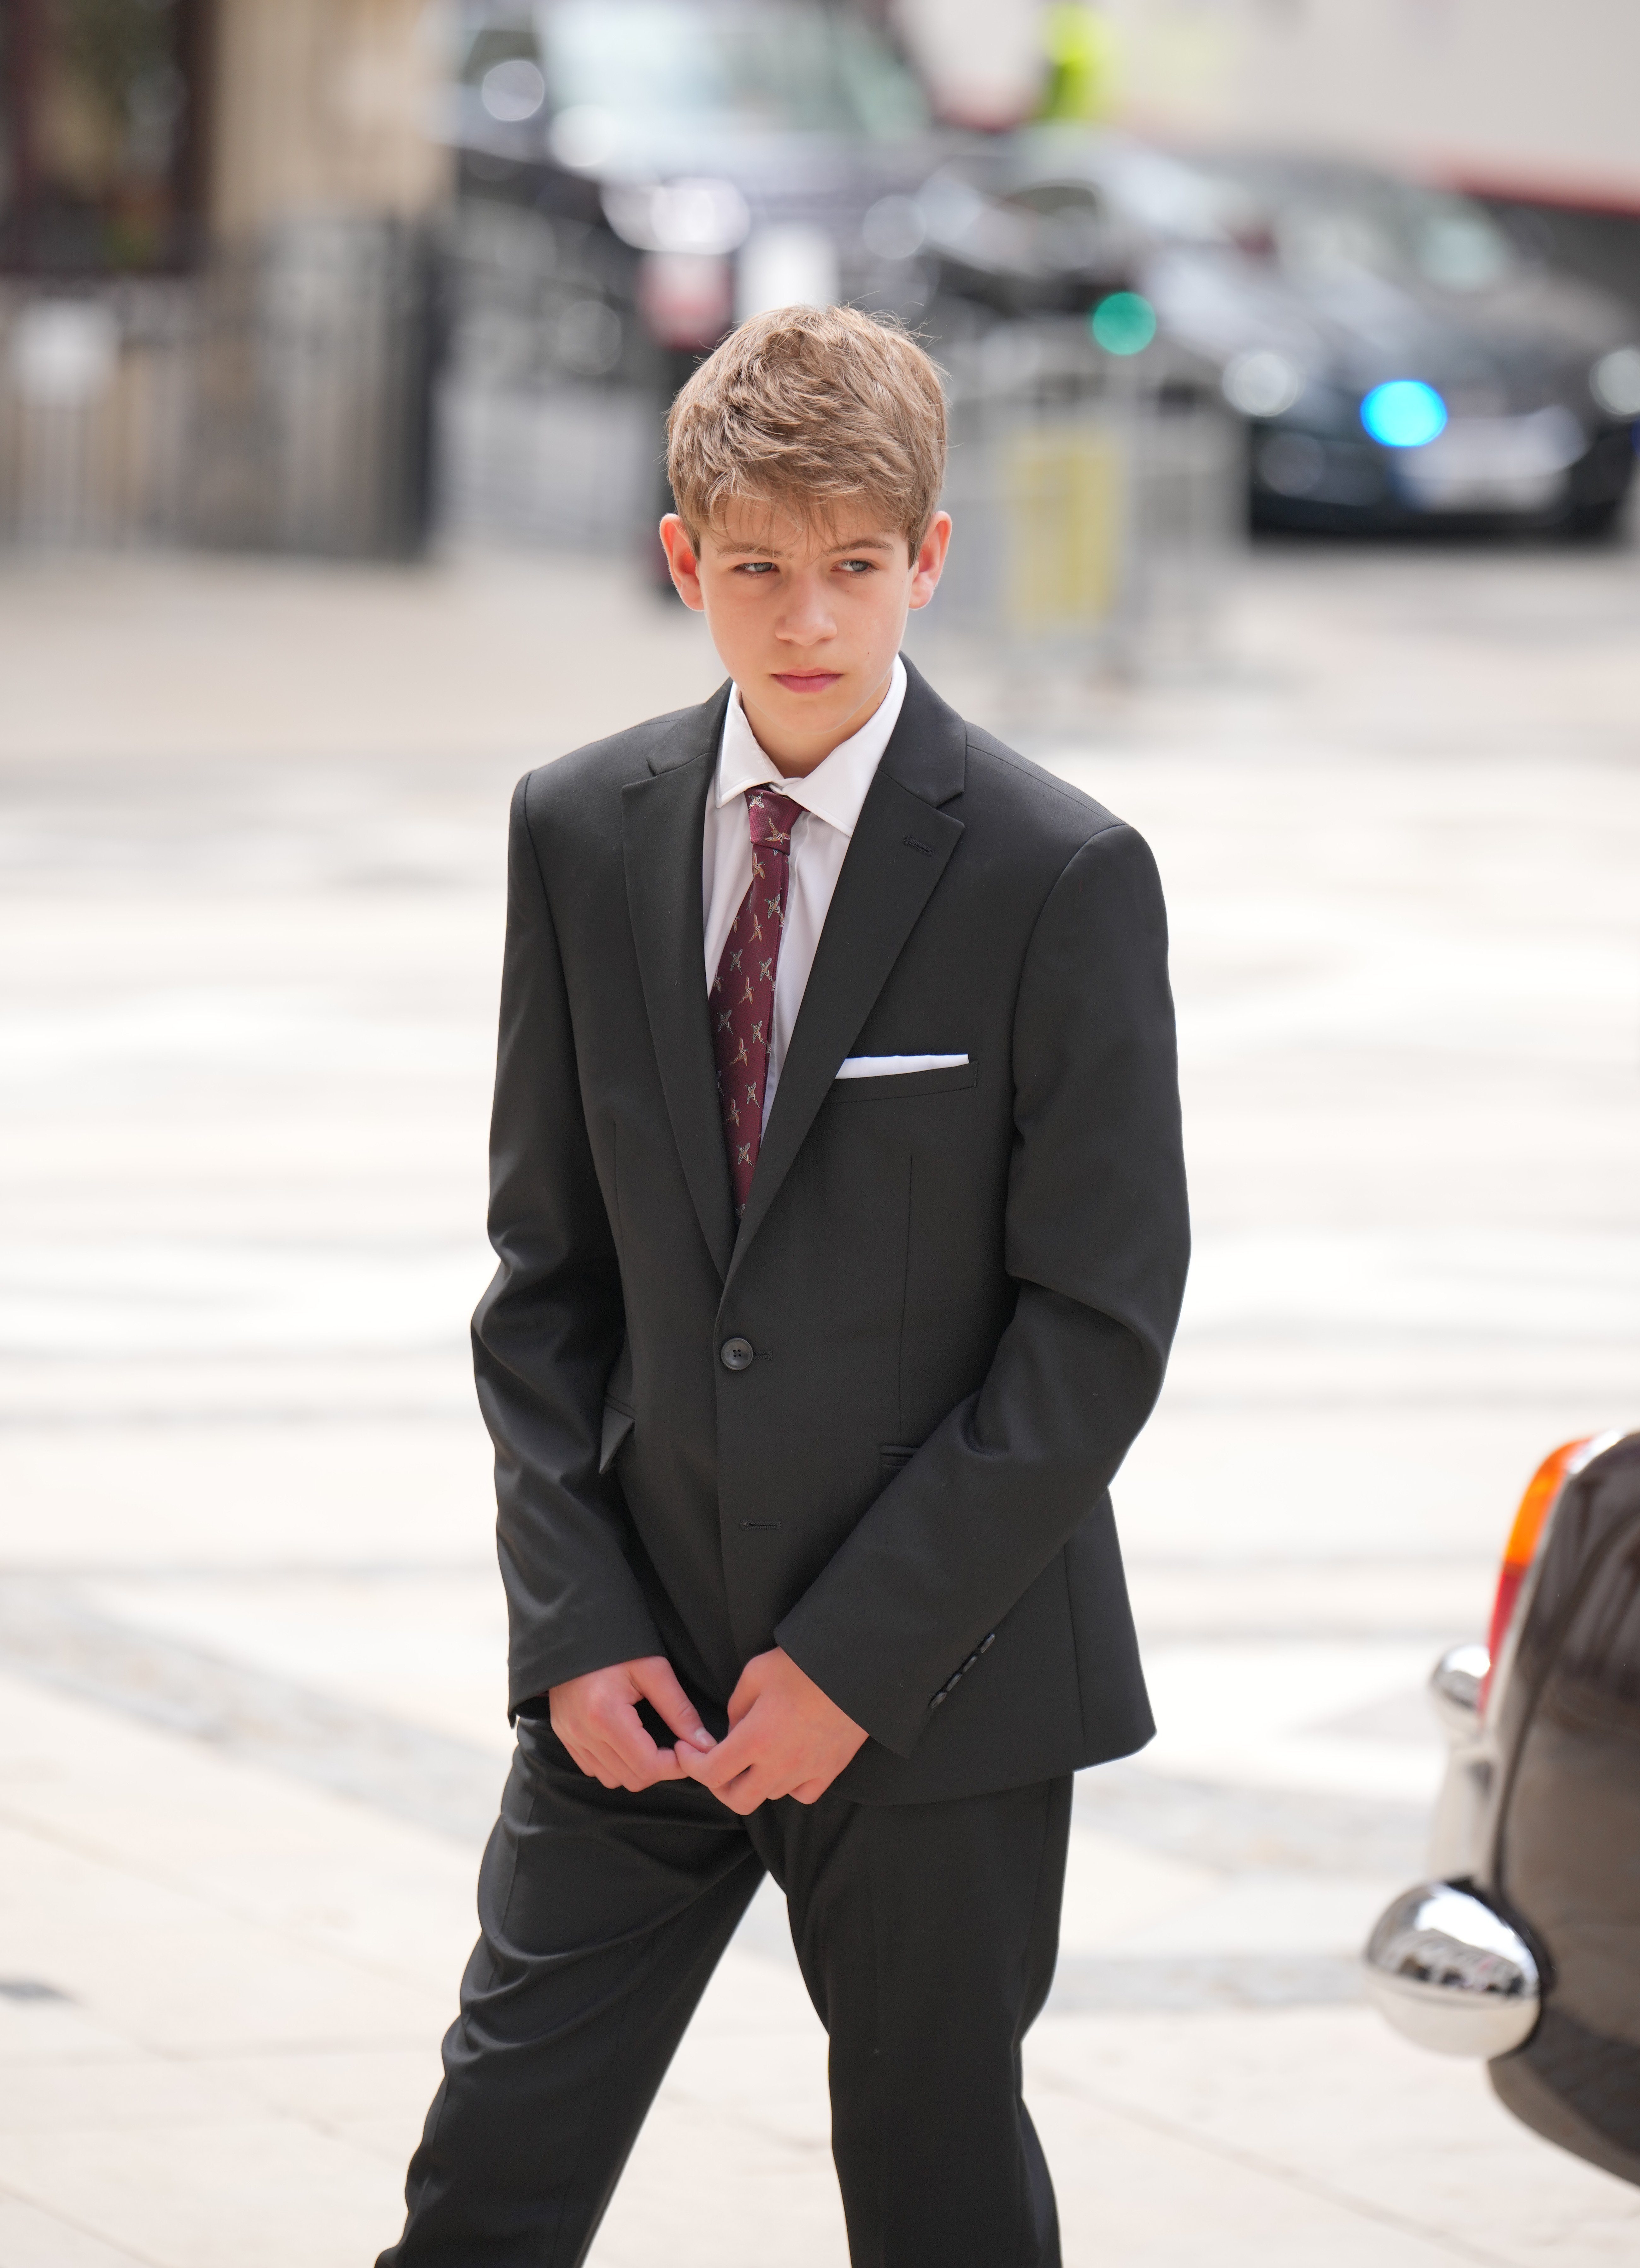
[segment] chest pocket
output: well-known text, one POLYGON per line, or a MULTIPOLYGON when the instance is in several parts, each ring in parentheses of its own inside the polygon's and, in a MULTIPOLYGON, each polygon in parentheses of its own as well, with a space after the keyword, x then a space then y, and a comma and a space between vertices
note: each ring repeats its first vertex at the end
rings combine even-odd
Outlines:
POLYGON ((975 1087, 978 1083, 977 1068, 971 1060, 918 1070, 875 1072, 838 1077, 831 1086, 833 1102, 849 1104, 896 1099, 975 1087))

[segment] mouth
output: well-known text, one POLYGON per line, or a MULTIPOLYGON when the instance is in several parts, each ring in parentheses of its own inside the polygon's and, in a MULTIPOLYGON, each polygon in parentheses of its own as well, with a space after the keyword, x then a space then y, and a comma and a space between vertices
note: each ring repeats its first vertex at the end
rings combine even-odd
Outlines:
POLYGON ((840 681, 841 672, 810 671, 809 672, 773 673, 774 681, 788 691, 796 694, 816 694, 826 691, 840 681))

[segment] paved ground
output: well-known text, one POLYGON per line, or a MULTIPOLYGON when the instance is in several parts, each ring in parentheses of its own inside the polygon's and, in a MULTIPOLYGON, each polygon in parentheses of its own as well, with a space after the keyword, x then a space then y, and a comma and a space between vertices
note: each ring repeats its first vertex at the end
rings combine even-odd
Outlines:
MULTIPOLYGON (((489 557, 403 577, 215 563, 93 562, 0 571, 0 2263, 6 2268, 359 2268, 388 2238, 471 1927, 471 1874, 507 1753, 486 1460, 465 1370, 463 1321, 488 1271, 480 1231, 506 790, 523 765, 714 681, 698 627, 605 567, 489 557)), ((1404 2049, 1357 2001, 1353 1953, 1384 1896, 1413 1877, 1440 1756, 1417 1689, 1437 1646, 1483 1626, 1496 1554, 1523 1478, 1553 1442, 1640 1410, 1640 558, 1294 549, 1252 562, 1199 681, 1143 691, 1026 685, 930 636, 923 652, 950 694, 1143 826, 1158 848, 1173 911, 1200 1255, 1171 1388, 1118 1490, 1163 1734, 1144 1758, 1082 1782, 1060 1985, 1031 2047, 1032 2099, 1056 2164, 1072 2267, 1614 2264, 1640 2242, 1640 2195, 1540 2145, 1495 2105, 1479 2073, 1404 2049)), ((667 2086, 597 2249, 596 2268, 841 2268, 844 2250, 826 2151, 822 2043, 769 1898, 756 1907, 667 2086)))

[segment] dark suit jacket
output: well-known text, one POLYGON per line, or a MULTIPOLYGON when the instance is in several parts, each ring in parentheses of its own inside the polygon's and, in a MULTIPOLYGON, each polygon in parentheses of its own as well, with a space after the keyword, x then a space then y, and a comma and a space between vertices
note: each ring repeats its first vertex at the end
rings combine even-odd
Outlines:
POLYGON ((748 1658, 779 1643, 871 1736, 838 1785, 865 1801, 924 1800, 1020 1785, 1135 1749, 1152 1732, 1106 1487, 1157 1395, 1182 1292, 1188 1248, 1164 902, 1147 845, 1102 807, 964 724, 915 672, 845 861, 772 1109, 750 1201, 737 1233, 719 1121, 703 961, 701 835, 728 689, 528 774, 514 795, 489 1227, 501 1265, 473 1321, 479 1395, 497 1452, 500 1557, 510 1606, 512 1707, 591 1668, 665 1651, 713 1722, 748 1658), (967 1066, 837 1083, 846 1056, 965 1053, 967 1066), (754 1351, 741 1369, 722 1359, 735 1338, 754 1351))

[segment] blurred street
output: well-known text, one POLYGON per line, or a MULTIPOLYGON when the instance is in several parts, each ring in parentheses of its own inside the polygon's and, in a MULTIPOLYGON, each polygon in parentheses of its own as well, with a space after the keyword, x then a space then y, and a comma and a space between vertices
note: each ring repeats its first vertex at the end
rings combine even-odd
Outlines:
MULTIPOLYGON (((491 1266, 482 1229, 507 794, 520 770, 718 681, 702 628, 612 562, 488 550, 403 570, 133 554, 0 565, 0 2263, 10 2268, 361 2268, 389 2240, 472 1931, 473 1874, 509 1753, 487 1443, 474 1405, 464 1327, 491 1266)), ((1548 1447, 1640 1412, 1640 550, 1267 544, 1245 564, 1201 674, 1149 688, 1033 686, 930 620, 911 647, 948 698, 1139 825, 1157 850, 1172 914, 1198 1255, 1171 1383, 1116 1491, 1161 1734, 1141 1759, 1082 1776, 1059 1984, 1027 2058, 1074 2267, 1588 2268, 1635 2257, 1640 2193, 1540 2141, 1495 2103, 1481 2069, 1416 2052, 1361 2004, 1355 1955, 1383 1900, 1416 1877, 1443 1750, 1420 1689, 1439 1648, 1484 1631, 1498 1555, 1522 1484, 1548 1447)), ((765 1891, 670 2075, 593 2257, 602 2268, 840 2268, 846 2257, 827 2145, 824 2040, 765 1891)))

